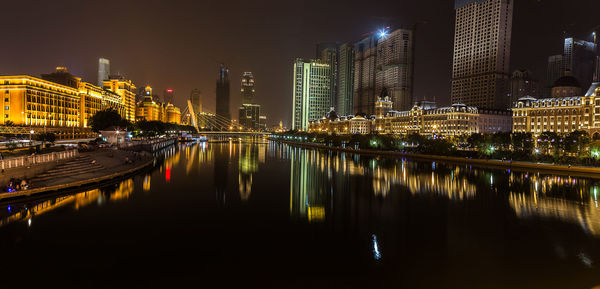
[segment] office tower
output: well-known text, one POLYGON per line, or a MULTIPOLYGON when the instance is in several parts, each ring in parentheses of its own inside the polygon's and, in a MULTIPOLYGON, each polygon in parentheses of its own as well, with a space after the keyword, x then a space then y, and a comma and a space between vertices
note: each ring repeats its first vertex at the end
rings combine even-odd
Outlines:
POLYGON ((587 89, 592 84, 590 83, 599 81, 598 77, 599 73, 598 69, 600 54, 598 47, 598 42, 594 32, 589 39, 578 39, 571 37, 565 38, 564 42, 563 61, 563 70, 565 71, 569 70, 572 74, 580 83, 583 88, 587 89))
POLYGON ((258 130, 260 126, 260 105, 254 104, 242 104, 239 108, 239 123, 242 127, 242 129, 249 130, 258 130))
POLYGON ((513 0, 456 0, 455 5, 456 12, 451 96, 451 103, 462 103, 474 107, 505 109, 509 107, 508 91, 509 67, 513 6, 513 0))
POLYGON ((393 110, 409 110, 412 105, 413 97, 413 81, 414 59, 414 31, 409 29, 398 29, 388 33, 385 30, 380 33, 377 45, 376 71, 375 80, 376 78, 375 89, 376 97, 380 97, 389 96, 393 103, 393 110), (387 95, 380 95, 385 88, 387 95))
POLYGON ((337 104, 337 86, 338 52, 338 43, 319 43, 316 47, 316 58, 329 65, 331 69, 330 74, 330 102, 329 106, 332 107, 337 104))
POLYGON ((345 43, 345 44, 340 45, 339 49, 337 79, 337 100, 336 109, 339 115, 346 116, 353 113, 353 94, 354 62, 354 48, 352 44, 345 43))
POLYGON ((105 80, 109 79, 110 71, 110 61, 107 59, 103 58, 99 58, 98 73, 98 82, 97 82, 99 87, 103 87, 104 81, 105 80))
POLYGON ((563 55, 553 55, 548 58, 547 74, 545 90, 545 97, 550 97, 551 91, 553 85, 556 80, 563 76, 564 72, 563 55))
POLYGON ((297 59, 294 64, 293 106, 293 112, 292 129, 297 130, 308 130, 308 124, 310 120, 318 119, 322 117, 329 111, 330 97, 330 75, 331 71, 330 65, 319 60, 306 61, 301 59, 297 59))
POLYGON ((533 78, 531 71, 527 70, 515 70, 511 76, 510 85, 510 101, 511 105, 519 99, 526 96, 539 97, 541 92, 539 82, 533 78))
POLYGON ((253 104, 255 101, 255 84, 254 82, 255 80, 253 76, 252 72, 244 72, 241 81, 241 94, 242 104, 253 104))
POLYGON ((260 105, 255 104, 255 80, 251 72, 244 72, 241 79, 241 92, 242 106, 239 107, 239 123, 244 129, 251 130, 259 130, 260 105))
POLYGON ((163 92, 163 101, 165 104, 170 103, 174 103, 174 89, 169 89, 171 88, 167 89, 163 92))
POLYGON ((231 120, 231 117, 229 109, 230 97, 229 71, 229 69, 222 64, 221 64, 219 68, 219 73, 217 82, 216 97, 216 115, 226 119, 231 120))

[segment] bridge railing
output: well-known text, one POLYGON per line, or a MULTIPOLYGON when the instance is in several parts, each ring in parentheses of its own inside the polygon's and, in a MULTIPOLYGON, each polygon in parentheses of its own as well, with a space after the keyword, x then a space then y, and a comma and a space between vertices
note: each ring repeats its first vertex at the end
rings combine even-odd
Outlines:
POLYGON ((48 154, 33 155, 14 157, 0 160, 0 168, 3 170, 23 167, 27 167, 32 165, 50 162, 68 159, 73 158, 79 155, 78 149, 72 149, 66 151, 47 153, 48 154))

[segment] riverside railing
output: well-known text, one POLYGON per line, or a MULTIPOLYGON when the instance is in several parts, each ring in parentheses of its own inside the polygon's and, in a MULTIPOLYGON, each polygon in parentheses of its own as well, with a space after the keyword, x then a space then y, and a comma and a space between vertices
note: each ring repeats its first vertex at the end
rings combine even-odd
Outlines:
POLYGON ((54 152, 45 154, 24 156, 16 157, 0 160, 0 167, 2 170, 15 168, 26 167, 33 165, 38 164, 56 161, 73 158, 79 155, 78 150, 74 149, 58 152, 54 152))

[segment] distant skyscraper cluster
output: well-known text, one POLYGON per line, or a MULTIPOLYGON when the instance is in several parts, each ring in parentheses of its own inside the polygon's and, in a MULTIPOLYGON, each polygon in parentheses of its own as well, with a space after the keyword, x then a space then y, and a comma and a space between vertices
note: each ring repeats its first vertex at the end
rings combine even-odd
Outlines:
POLYGON ((395 109, 408 109, 413 103, 414 53, 414 30, 403 28, 392 30, 388 27, 382 30, 373 32, 356 42, 344 43, 322 43, 317 45, 316 59, 312 60, 297 59, 294 64, 293 113, 292 129, 307 130, 309 121, 323 116, 332 108, 336 110, 339 115, 362 114, 370 116, 374 114, 376 99, 384 92, 393 99, 395 109))

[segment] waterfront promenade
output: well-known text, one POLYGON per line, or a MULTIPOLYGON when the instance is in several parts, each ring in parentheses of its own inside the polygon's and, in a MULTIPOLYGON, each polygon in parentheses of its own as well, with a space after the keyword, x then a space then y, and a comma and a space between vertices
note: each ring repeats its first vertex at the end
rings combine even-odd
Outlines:
POLYGON ((135 172, 152 165, 154 161, 154 157, 150 153, 144 152, 135 152, 110 149, 102 149, 91 152, 80 153, 79 156, 68 161, 60 164, 51 169, 37 175, 29 180, 30 186, 27 190, 20 190, 16 192, 4 192, 0 193, 0 200, 26 197, 41 194, 48 192, 61 190, 106 181, 124 176, 135 172))
POLYGON ((405 153, 397 151, 371 150, 346 148, 310 143, 280 140, 278 139, 270 139, 270 140, 299 147, 308 148, 321 149, 371 156, 377 156, 401 158, 408 158, 420 160, 445 162, 450 163, 463 163, 481 167, 486 167, 503 168, 526 171, 532 171, 547 172, 575 176, 582 176, 596 178, 600 178, 600 167, 576 166, 518 161, 490 159, 482 159, 459 157, 436 155, 419 154, 415 153, 405 153))

